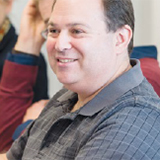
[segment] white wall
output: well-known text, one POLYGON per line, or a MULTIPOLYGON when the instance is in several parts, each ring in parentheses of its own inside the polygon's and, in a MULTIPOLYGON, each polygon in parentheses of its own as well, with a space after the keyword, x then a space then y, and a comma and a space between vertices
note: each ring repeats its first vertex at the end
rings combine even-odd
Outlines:
MULTIPOLYGON (((153 17, 154 17, 156 18, 153 18, 153 22, 152 33, 152 39, 153 43, 157 45, 159 53, 160 53, 160 4, 160 0, 151 0, 153 1, 153 5, 152 9, 153 13, 153 17)), ((160 54, 159 55, 159 62, 160 60, 160 54)))
MULTIPOLYGON (((160 15, 160 0, 132 0, 135 12, 135 27, 134 44, 137 45, 156 45, 158 49, 159 53, 160 53, 160 15)), ((159 59, 160 61, 160 56, 159 59)))
MULTIPOLYGON (((135 17, 136 21, 135 32, 134 41, 135 45, 151 45, 149 44, 155 45, 158 47, 159 53, 160 51, 160 17, 159 19, 160 13, 160 0, 132 0, 135 12, 135 17)), ((17 30, 17 34, 19 31, 19 27, 21 15, 21 13, 28 0, 15 0, 14 4, 13 9, 10 15, 11 19, 17 30)), ((46 59, 48 66, 49 87, 49 95, 51 96, 63 86, 57 81, 57 80, 55 76, 51 70, 49 65, 48 63, 46 50, 44 45, 42 49, 42 51, 46 59)), ((159 59, 160 61, 160 57, 159 55, 159 59)))

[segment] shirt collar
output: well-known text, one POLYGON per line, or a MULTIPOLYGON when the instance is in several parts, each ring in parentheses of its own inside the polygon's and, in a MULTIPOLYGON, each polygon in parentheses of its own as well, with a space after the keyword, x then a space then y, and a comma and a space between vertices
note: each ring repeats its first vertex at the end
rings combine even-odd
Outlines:
MULTIPOLYGON (((92 116, 103 109, 105 107, 110 105, 114 103, 116 99, 117 99, 124 94, 137 86, 143 81, 144 77, 140 68, 140 64, 139 60, 133 59, 131 61, 132 68, 119 77, 107 86, 100 92, 90 101, 82 107, 79 109, 78 114, 85 116, 92 116)), ((62 102, 63 101, 69 101, 77 99, 77 94, 71 91, 68 91, 58 98, 58 101, 62 102)))

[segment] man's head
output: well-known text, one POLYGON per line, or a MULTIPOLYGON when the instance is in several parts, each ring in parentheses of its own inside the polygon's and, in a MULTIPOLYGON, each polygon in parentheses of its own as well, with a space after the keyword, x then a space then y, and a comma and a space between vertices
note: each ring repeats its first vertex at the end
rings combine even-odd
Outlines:
MULTIPOLYGON (((115 13, 107 13, 109 17, 107 19, 106 14, 107 8, 105 9, 104 5, 104 1, 100 0, 55 0, 54 3, 53 10, 49 21, 48 30, 47 47, 49 58, 50 63, 53 70, 57 76, 60 82, 64 84, 67 88, 79 93, 84 91, 85 93, 95 91, 99 87, 103 86, 104 84, 109 83, 123 72, 129 64, 128 51, 128 46, 132 37, 132 30, 128 23, 124 22, 117 25, 118 22, 113 21, 112 23, 110 19, 112 18, 111 14, 113 14, 113 19, 115 13), (116 26, 113 27, 114 22, 116 26)), ((122 5, 118 5, 122 11, 121 17, 125 15, 123 10, 130 10, 122 5)), ((115 10, 110 8, 109 8, 111 12, 119 12, 115 10)), ((114 5, 119 4, 119 0, 115 1, 114 5)), ((106 0, 109 4, 110 2, 106 0)))

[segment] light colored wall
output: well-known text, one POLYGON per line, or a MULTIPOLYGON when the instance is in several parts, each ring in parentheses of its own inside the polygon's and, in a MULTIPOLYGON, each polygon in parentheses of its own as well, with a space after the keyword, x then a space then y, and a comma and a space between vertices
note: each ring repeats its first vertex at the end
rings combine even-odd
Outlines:
MULTIPOLYGON (((158 49, 158 50, 160 54, 160 16, 160 0, 132 0, 135 12, 135 32, 134 41, 135 45, 156 45, 158 49)), ((160 61, 160 56, 159 59, 160 61)))
MULTIPOLYGON (((160 53, 160 17, 159 19, 160 12, 160 0, 132 0, 135 12, 135 15, 136 21, 134 41, 135 45, 148 45, 153 44, 151 45, 156 45, 160 53)), ((21 16, 22 11, 28 0, 15 0, 14 4, 13 9, 10 15, 11 19, 17 30, 17 34, 19 31, 19 27, 21 16)), ((49 87, 49 95, 51 96, 62 87, 62 84, 59 83, 55 76, 50 68, 47 58, 47 52, 46 54, 45 43, 42 49, 42 50, 42 51, 46 59, 48 67, 49 87)), ((159 59, 160 61, 160 56, 159 59)))
MULTIPOLYGON (((160 52, 160 0, 152 0, 153 2, 153 10, 152 8, 153 13, 153 17, 156 17, 154 18, 153 19, 153 26, 152 31, 153 29, 152 39, 153 43, 157 45, 158 48, 159 54, 160 52)), ((160 62, 160 53, 159 55, 159 58, 158 58, 160 62)))

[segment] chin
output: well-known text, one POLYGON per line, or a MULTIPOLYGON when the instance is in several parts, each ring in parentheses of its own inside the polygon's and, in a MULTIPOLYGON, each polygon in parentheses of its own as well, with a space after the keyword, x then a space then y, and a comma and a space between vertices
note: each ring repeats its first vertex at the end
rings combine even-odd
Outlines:
POLYGON ((67 85, 72 84, 72 80, 69 79, 65 77, 61 78, 63 77, 57 77, 60 83, 64 84, 62 85, 67 85))
POLYGON ((76 82, 72 80, 66 79, 58 79, 60 82, 61 83, 65 86, 64 87, 68 89, 69 90, 74 90, 75 86, 76 86, 76 82))

